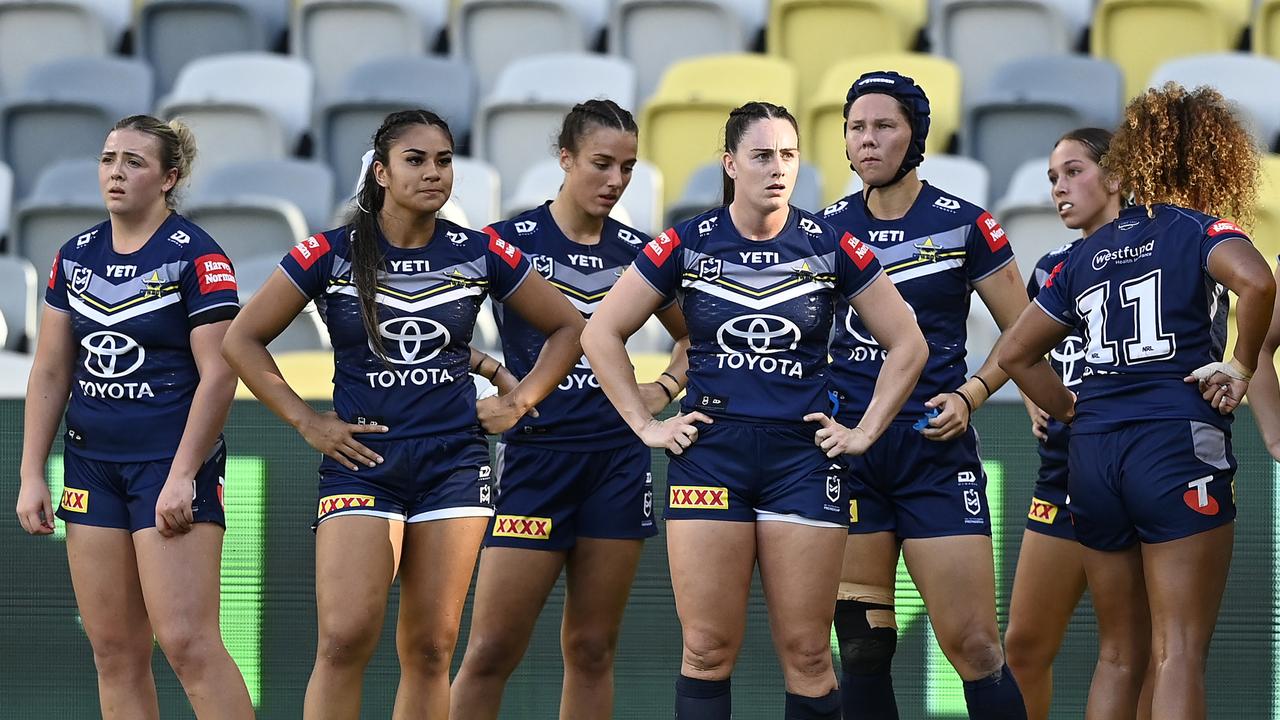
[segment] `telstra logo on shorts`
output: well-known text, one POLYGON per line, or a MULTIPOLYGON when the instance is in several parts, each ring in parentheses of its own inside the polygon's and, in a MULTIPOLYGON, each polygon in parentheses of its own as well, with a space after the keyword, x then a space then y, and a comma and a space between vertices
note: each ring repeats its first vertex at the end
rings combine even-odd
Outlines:
POLYGON ((729 502, 726 489, 691 486, 670 486, 669 507, 680 509, 704 509, 725 510, 729 508, 729 502))
POLYGON ((346 494, 326 496, 319 501, 317 517, 321 517, 332 512, 352 508, 371 508, 375 506, 375 497, 367 495, 346 494))
POLYGON ((83 513, 87 513, 89 496, 89 491, 69 488, 64 488, 62 494, 60 505, 62 509, 72 512, 83 513))
POLYGON ((1051 525, 1055 521, 1059 506, 1033 497, 1028 514, 1028 518, 1032 520, 1051 525))
POLYGON ((493 535, 500 537, 510 537, 537 540, 548 540, 551 534, 552 518, 505 515, 496 515, 493 535))

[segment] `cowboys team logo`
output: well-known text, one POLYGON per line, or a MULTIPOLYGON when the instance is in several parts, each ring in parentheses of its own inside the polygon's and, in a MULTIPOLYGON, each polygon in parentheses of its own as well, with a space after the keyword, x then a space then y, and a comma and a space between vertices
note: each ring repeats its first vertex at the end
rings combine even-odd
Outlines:
POLYGON ((77 266, 73 271, 70 280, 70 288, 74 293, 79 294, 86 292, 93 274, 90 269, 86 267, 77 266))
POLYGON ((552 257, 548 256, 531 256, 532 265, 535 270, 546 279, 552 279, 554 271, 554 261, 552 257))
POLYGON ((86 351, 84 366, 92 375, 104 379, 114 379, 127 376, 142 366, 145 360, 145 349, 129 336, 114 331, 104 330, 86 335, 81 341, 81 345, 86 351))
POLYGON ((924 263, 931 263, 936 262, 939 248, 932 242, 932 237, 927 237, 924 242, 915 244, 916 252, 915 258, 924 263))
POLYGON ((698 271, 699 279, 706 282, 712 282, 720 278, 722 273, 722 261, 718 258, 704 258, 699 262, 698 271))
POLYGON ((760 314, 737 316, 724 323, 717 331, 717 341, 725 353, 740 354, 771 354, 795 350, 801 338, 801 332, 798 326, 789 319, 774 315, 760 314))
MULTIPOLYGON (((382 338, 387 361, 395 364, 408 365, 426 362, 436 357, 450 343, 450 334, 444 326, 432 319, 408 316, 389 319, 379 324, 379 331, 382 338)), ((370 351, 376 352, 370 342, 370 351)))
POLYGON ((142 294, 146 297, 160 297, 162 293, 166 281, 159 276, 158 271, 153 271, 150 277, 146 278, 143 282, 144 288, 142 294))

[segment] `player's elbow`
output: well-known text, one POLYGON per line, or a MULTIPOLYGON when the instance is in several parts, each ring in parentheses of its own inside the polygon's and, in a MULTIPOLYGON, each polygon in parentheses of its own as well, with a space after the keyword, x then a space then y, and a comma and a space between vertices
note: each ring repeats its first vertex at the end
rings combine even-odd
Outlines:
POLYGON ((995 349, 996 360, 997 366, 1011 378, 1016 380, 1018 375, 1028 364, 1022 345, 1011 338, 1007 338, 1004 342, 998 343, 995 349))

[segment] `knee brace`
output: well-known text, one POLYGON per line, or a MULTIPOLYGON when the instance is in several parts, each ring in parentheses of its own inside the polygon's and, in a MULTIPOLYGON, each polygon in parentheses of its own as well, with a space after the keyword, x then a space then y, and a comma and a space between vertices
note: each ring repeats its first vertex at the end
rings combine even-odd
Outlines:
POLYGON ((835 628, 840 651, 842 669, 846 674, 863 676, 889 674, 897 642, 897 631, 891 590, 841 582, 835 614, 835 628))

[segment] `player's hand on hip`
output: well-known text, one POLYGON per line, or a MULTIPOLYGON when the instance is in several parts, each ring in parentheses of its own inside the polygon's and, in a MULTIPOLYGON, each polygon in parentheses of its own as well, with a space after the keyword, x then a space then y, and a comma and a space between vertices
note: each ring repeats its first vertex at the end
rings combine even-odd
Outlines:
MULTIPOLYGON (((476 404, 477 420, 486 434, 500 434, 513 427, 528 412, 520 406, 512 393, 480 399, 476 404)), ((535 417, 537 413, 529 413, 535 417)))
POLYGON ((1204 399, 1216 410, 1223 415, 1229 414, 1239 407, 1247 391, 1250 377, 1230 363, 1214 362, 1200 367, 1183 379, 1188 383, 1196 383, 1204 399))
POLYGON ((939 414, 929 419, 926 428, 920 432, 925 438, 935 441, 947 441, 955 439, 964 433, 968 428, 970 420, 968 407, 963 399, 959 394, 951 392, 936 395, 925 404, 926 408, 939 410, 939 414))
POLYGON ((637 433, 647 447, 666 449, 674 455, 680 455, 698 439, 699 431, 696 422, 712 424, 713 420, 702 413, 696 411, 686 414, 678 414, 664 421, 652 419, 637 433))
POLYGON ((384 461, 382 457, 355 439, 355 435, 363 433, 386 433, 389 429, 385 426, 378 424, 358 424, 348 423, 340 419, 333 410, 323 413, 319 413, 300 424, 298 430, 309 445, 352 471, 357 471, 359 466, 374 467, 384 461))
POLYGON ((53 533, 55 520, 48 485, 42 478, 29 480, 24 478, 21 482, 16 508, 16 512, 21 525, 26 532, 35 535, 47 535, 53 533))
POLYGON ((828 458, 835 458, 841 455, 862 455, 869 449, 873 442, 871 437, 859 427, 847 428, 824 413, 809 413, 802 418, 806 422, 818 423, 820 427, 815 433, 815 443, 825 454, 828 458))
POLYGON ((189 532, 194 522, 193 505, 195 498, 195 484, 193 478, 170 477, 166 481, 157 499, 155 511, 155 526, 162 536, 169 538, 189 532))

